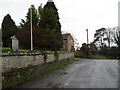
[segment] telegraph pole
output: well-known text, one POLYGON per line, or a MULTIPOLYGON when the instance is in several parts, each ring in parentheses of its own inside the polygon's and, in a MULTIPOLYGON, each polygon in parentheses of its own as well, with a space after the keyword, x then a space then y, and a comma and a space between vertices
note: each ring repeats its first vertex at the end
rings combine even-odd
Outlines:
POLYGON ((87 35, 87 55, 89 55, 89 44, 88 33, 88 29, 86 29, 87 35))
POLYGON ((87 35, 87 46, 89 44, 88 33, 88 29, 86 29, 87 35))
POLYGON ((32 26, 32 7, 30 10, 31 22, 31 52, 33 49, 33 39, 32 26))

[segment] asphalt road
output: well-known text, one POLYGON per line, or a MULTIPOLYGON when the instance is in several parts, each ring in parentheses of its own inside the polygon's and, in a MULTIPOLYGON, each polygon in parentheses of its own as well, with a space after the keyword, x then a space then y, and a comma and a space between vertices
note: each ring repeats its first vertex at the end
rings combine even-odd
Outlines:
POLYGON ((40 77, 25 83, 18 87, 23 88, 118 88, 119 84, 118 83, 118 61, 116 60, 99 60, 83 59, 79 59, 79 61, 73 63, 63 67, 50 72, 41 76, 40 77))

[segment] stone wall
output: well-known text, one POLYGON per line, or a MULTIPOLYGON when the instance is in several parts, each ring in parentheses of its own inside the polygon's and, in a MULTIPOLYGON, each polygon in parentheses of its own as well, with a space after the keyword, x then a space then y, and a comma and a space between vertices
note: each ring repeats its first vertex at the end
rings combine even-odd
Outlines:
POLYGON ((47 58, 46 62, 49 63, 50 62, 54 62, 55 60, 54 54, 48 54, 46 58, 47 58))
POLYGON ((23 68, 28 66, 29 65, 33 65, 31 66, 37 65, 41 65, 45 63, 48 63, 53 62, 57 60, 58 60, 58 61, 67 59, 74 58, 74 53, 70 52, 68 53, 62 53, 54 54, 54 53, 43 55, 42 54, 38 55, 30 55, 16 56, 6 56, 2 57, 2 72, 10 71, 10 69, 17 68, 23 68))
POLYGON ((72 53, 62 53, 58 54, 58 60, 60 60, 69 59, 74 57, 74 54, 72 53))

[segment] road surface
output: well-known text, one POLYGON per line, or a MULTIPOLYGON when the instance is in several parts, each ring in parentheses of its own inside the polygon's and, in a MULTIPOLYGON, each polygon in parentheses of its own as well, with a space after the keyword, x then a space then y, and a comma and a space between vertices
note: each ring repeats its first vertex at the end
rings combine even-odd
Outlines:
POLYGON ((41 76, 40 77, 25 83, 19 86, 19 88, 118 88, 119 84, 118 83, 118 61, 116 60, 101 60, 83 59, 79 59, 78 61, 63 67, 50 72, 41 76))

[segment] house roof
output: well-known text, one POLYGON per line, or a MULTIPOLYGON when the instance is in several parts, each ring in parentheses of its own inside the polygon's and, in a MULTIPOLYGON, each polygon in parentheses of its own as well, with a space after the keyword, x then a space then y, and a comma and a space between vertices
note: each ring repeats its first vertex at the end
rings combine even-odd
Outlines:
POLYGON ((71 36, 73 40, 74 40, 70 33, 67 33, 62 35, 63 39, 67 39, 68 36, 71 36))
POLYGON ((15 35, 11 37, 9 38, 11 39, 17 39, 18 40, 16 36, 15 35))

